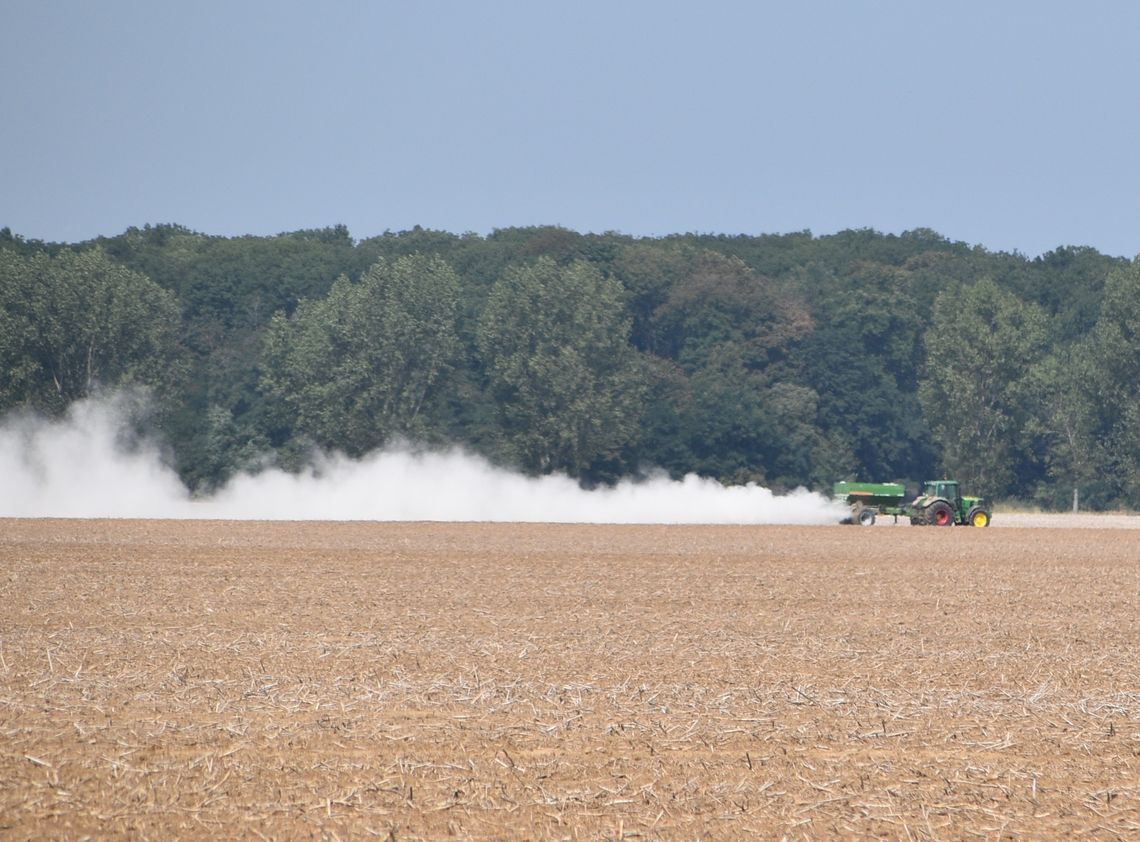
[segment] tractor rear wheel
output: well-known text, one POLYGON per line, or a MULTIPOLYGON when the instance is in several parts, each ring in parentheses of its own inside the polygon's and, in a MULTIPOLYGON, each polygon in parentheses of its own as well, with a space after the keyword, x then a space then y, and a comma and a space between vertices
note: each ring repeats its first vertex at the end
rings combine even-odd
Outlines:
POLYGON ((930 525, 937 526, 952 526, 954 523, 954 517, 953 510, 947 502, 939 500, 931 504, 927 509, 927 521, 930 525))

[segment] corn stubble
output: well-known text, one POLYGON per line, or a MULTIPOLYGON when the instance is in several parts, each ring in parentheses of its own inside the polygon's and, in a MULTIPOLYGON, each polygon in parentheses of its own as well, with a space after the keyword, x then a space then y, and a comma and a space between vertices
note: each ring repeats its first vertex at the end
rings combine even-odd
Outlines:
POLYGON ((867 530, 833 527, 669 527, 0 520, 0 836, 12 837, 487 839, 646 839, 813 838, 864 835, 919 839, 1068 836, 1129 837, 1140 832, 1140 640, 1136 618, 1140 573, 1135 533, 1105 530, 867 530))

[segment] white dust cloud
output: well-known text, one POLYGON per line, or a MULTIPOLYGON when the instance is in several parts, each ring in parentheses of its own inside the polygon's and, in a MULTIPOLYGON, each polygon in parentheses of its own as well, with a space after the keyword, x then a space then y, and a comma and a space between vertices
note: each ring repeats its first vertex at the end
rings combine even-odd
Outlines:
POLYGON ((844 507, 807 490, 779 496, 755 485, 727 487, 692 475, 678 482, 665 477, 622 481, 615 486, 586 491, 570 478, 560 475, 532 478, 495 467, 483 459, 460 451, 425 453, 392 448, 355 461, 338 455, 320 457, 301 475, 274 469, 238 476, 212 496, 193 499, 151 441, 124 446, 125 415, 117 401, 79 401, 59 422, 14 415, 0 422, 0 517, 156 518, 203 519, 433 521, 745 524, 834 524, 847 513, 844 507))

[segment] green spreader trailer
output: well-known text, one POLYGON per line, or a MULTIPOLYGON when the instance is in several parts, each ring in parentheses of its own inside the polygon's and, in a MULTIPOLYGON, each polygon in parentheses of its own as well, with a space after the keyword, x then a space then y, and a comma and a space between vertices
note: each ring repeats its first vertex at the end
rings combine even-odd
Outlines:
POLYGON ((896 524, 900 516, 909 518, 912 525, 934 525, 938 526, 969 525, 986 528, 992 521, 992 505, 983 497, 964 496, 960 494, 958 480, 944 480, 925 481, 921 495, 907 503, 905 486, 900 483, 869 483, 844 481, 836 483, 833 488, 833 497, 845 501, 851 508, 851 514, 841 522, 872 526, 880 515, 893 516, 896 524))

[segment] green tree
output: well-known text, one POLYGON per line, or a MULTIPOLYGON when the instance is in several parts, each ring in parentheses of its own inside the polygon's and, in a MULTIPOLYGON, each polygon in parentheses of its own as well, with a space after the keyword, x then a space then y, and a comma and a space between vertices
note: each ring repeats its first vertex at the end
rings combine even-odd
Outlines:
POLYGON ((769 384, 763 373, 747 365, 741 345, 723 342, 710 348, 702 366, 689 377, 693 398, 687 405, 682 421, 691 456, 688 470, 729 483, 755 482, 768 485, 778 433, 766 408, 763 398, 769 384))
POLYGON ((1096 321, 1105 291, 1106 280, 1110 273, 1121 266, 1126 261, 1104 255, 1089 247, 1061 247, 1039 257, 1026 266, 1027 271, 1013 274, 1005 287, 1024 300, 1038 302, 1055 320, 1058 340, 1068 343, 1079 340, 1088 335, 1096 321))
POLYGON ((133 384, 151 386, 164 393, 177 378, 179 307, 176 298, 143 275, 116 264, 101 250, 63 251, 53 257, 42 253, 24 257, 0 248, 0 372, 0 409, 21 405, 58 415, 73 401, 90 395, 99 388, 133 384))
POLYGON ((799 279, 811 304, 815 328, 793 353, 796 372, 819 395, 819 425, 832 446, 836 464, 849 464, 844 476, 853 478, 906 479, 927 476, 935 459, 925 429, 917 393, 918 368, 922 354, 922 336, 926 319, 920 299, 926 294, 925 286, 909 271, 875 263, 856 262, 841 275, 826 271, 799 279), (842 459, 845 449, 850 458, 842 459))
POLYGON ((671 286, 665 299, 655 312, 655 329, 659 332, 661 353, 679 361, 690 373, 709 363, 720 345, 731 344, 747 366, 761 369, 784 358, 792 345, 811 330, 811 318, 802 301, 753 271, 740 260, 705 251, 695 254, 684 276, 671 286))
POLYGON ((1039 404, 1030 430, 1042 439, 1045 465, 1050 482, 1038 491, 1038 500, 1050 507, 1064 506, 1075 491, 1086 506, 1101 507, 1114 492, 1105 486, 1106 465, 1099 439, 1100 432, 1097 415, 1098 371, 1091 343, 1085 341, 1076 346, 1057 349, 1039 364, 1032 375, 1039 404))
POLYGON ((432 436, 432 420, 421 413, 434 387, 453 362, 457 346, 455 327, 458 280, 452 268, 438 258, 411 256, 376 262, 356 284, 341 276, 323 299, 301 302, 291 318, 280 312, 273 318, 265 339, 261 383, 264 392, 293 418, 293 430, 310 436, 317 444, 359 456, 388 442, 396 434, 418 439, 432 436))
POLYGON ((689 272, 693 261, 692 254, 677 247, 653 243, 636 242, 621 248, 612 264, 612 274, 623 286, 627 293, 627 306, 632 318, 631 342, 639 349, 651 354, 664 353, 661 331, 656 316, 675 284, 689 272))
POLYGON ((1048 350, 1048 319, 1039 306, 1025 303, 987 279, 967 287, 944 290, 935 301, 932 323, 924 338, 926 361, 918 392, 926 419, 938 445, 943 469, 967 485, 998 497, 1020 490, 1019 481, 1032 457, 1025 434, 1030 419, 1033 399, 1031 372, 1048 350))
MULTIPOLYGON (((688 463, 681 473, 691 471, 729 483, 757 482, 780 491, 807 484, 824 485, 834 481, 835 471, 846 472, 851 459, 821 433, 818 416, 819 396, 812 388, 749 366, 742 345, 725 342, 712 347, 706 363, 686 379, 690 398, 683 403, 677 422, 688 452, 688 463)), ((646 448, 652 462, 653 450, 646 448)))
POLYGON ((1076 396, 1070 409, 1080 420, 1080 455, 1091 449, 1088 472, 1097 478, 1105 499, 1097 502, 1102 505, 1114 500, 1118 504, 1134 506, 1140 495, 1140 262, 1133 262, 1131 266, 1117 270, 1108 277, 1099 317, 1091 334, 1077 349, 1076 396))
POLYGON ((644 402, 645 384, 639 357, 629 343, 630 321, 625 312, 621 286, 581 260, 562 267, 549 258, 541 258, 532 265, 510 269, 493 286, 478 327, 477 345, 496 404, 501 436, 499 451, 528 470, 539 473, 560 470, 581 478, 605 471, 635 438, 644 402))

